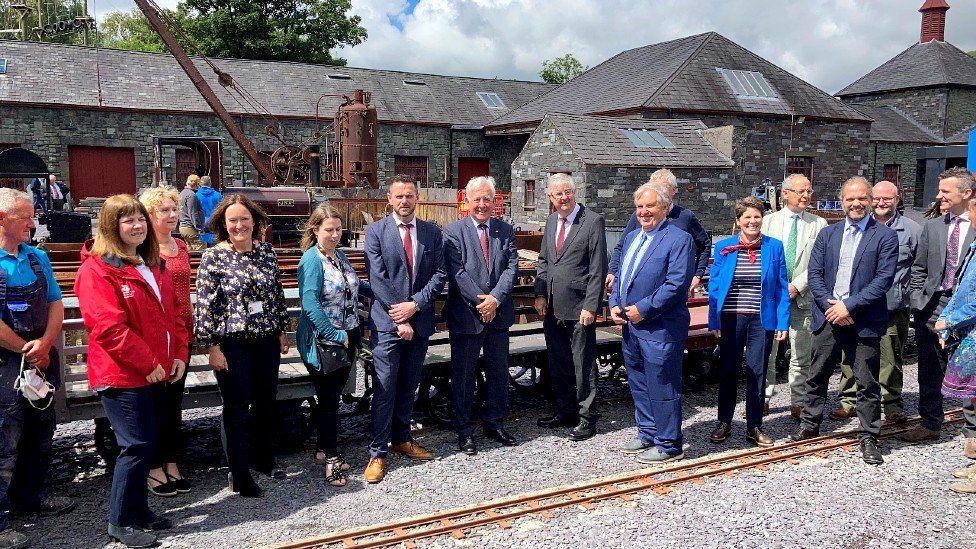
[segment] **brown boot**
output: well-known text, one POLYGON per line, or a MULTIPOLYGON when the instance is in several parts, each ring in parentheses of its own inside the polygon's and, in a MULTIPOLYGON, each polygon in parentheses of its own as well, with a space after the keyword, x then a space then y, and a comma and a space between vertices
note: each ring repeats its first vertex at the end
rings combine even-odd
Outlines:
POLYGON ((417 460, 425 461, 433 459, 433 454, 424 448, 414 440, 410 440, 410 441, 400 444, 392 446, 391 451, 404 455, 412 459, 417 460))
POLYGON ((976 438, 967 438, 964 453, 965 457, 971 459, 976 460, 976 438))
POLYGON ((839 421, 845 420, 853 416, 855 412, 854 408, 849 408, 841 406, 836 409, 830 413, 828 417, 832 420, 839 421))
POLYGON ((774 441, 759 428, 752 428, 747 431, 746 440, 759 447, 769 447, 774 445, 774 441))
POLYGON ((803 408, 801 405, 792 407, 790 412, 791 418, 795 421, 800 421, 803 408))
POLYGON ((903 413, 897 412, 891 412, 885 414, 884 425, 891 426, 896 425, 900 425, 906 423, 908 419, 903 413))
POLYGON ((940 431, 936 430, 932 430, 921 426, 917 426, 919 427, 901 434, 897 437, 902 441, 913 442, 938 441, 940 437, 940 431))
POLYGON ((717 444, 725 442, 729 437, 731 433, 731 424, 721 421, 717 423, 716 427, 710 436, 710 441, 717 444))
POLYGON ((976 494, 976 480, 972 479, 951 483, 949 486, 949 489, 954 492, 964 494, 976 494))
POLYGON ((374 484, 382 481, 385 475, 385 459, 383 458, 375 457, 370 459, 364 473, 364 480, 368 483, 374 484))

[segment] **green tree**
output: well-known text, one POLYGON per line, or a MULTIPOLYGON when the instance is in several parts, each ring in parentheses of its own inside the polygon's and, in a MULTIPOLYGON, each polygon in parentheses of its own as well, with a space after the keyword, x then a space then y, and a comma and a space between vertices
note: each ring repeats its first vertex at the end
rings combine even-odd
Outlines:
POLYGON ((345 65, 345 60, 331 56, 330 50, 341 45, 355 46, 367 38, 366 30, 360 26, 361 17, 347 15, 352 5, 349 0, 182 0, 178 7, 185 29, 204 54, 210 56, 345 65))
POLYGON ((970 55, 974 57, 976 57, 976 50, 969 52, 970 55))
MULTIPOLYGON (((166 48, 162 40, 149 24, 140 10, 134 10, 127 12, 120 11, 109 14, 99 25, 99 44, 104 47, 117 49, 160 53, 165 52, 166 48)), ((178 17, 177 13, 166 10, 171 17, 178 17)))
POLYGON ((562 84, 586 71, 588 67, 583 66, 579 60, 574 57, 570 52, 563 56, 552 60, 545 60, 539 75, 545 82, 552 84, 562 84))

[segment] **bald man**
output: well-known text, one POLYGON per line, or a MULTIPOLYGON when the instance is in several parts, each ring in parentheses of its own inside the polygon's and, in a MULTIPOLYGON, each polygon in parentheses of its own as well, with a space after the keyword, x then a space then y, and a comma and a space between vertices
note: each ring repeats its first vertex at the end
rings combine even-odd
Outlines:
MULTIPOLYGON (((900 424, 906 421, 902 396, 903 380, 903 348, 908 335, 909 323, 909 288, 911 267, 915 259, 921 228, 919 224, 897 212, 900 195, 898 187, 890 181, 880 181, 872 188, 874 217, 877 222, 888 226, 896 232, 899 246, 897 266, 893 285, 886 295, 889 314, 887 330, 880 341, 880 370, 879 379, 882 395, 882 406, 886 424, 900 424)), ((855 381, 852 369, 847 364, 841 364, 840 407, 829 415, 832 419, 843 420, 853 415, 857 398, 855 381)))

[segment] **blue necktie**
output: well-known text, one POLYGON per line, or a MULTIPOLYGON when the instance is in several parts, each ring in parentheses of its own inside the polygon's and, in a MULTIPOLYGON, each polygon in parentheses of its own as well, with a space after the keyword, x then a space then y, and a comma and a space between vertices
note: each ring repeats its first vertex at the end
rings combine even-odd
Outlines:
POLYGON ((642 230, 640 238, 641 239, 630 258, 620 283, 621 302, 626 304, 626 293, 638 259, 641 251, 643 247, 648 240, 648 234, 642 230))

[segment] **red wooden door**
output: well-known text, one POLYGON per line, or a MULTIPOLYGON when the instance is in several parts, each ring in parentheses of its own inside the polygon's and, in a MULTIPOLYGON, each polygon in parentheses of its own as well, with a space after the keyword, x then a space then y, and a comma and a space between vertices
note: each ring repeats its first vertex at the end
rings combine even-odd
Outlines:
POLYGON ((90 197, 106 197, 117 194, 134 194, 136 190, 136 174, 134 152, 132 148, 68 146, 69 172, 69 184, 73 200, 77 201, 90 197))
POLYGON ((196 173, 196 154, 194 150, 187 148, 179 148, 175 150, 175 166, 173 180, 169 183, 180 190, 184 189, 188 176, 196 173))
POLYGON ((477 157, 460 157, 458 160, 458 177, 457 186, 458 190, 463 190, 471 178, 489 175, 489 159, 477 157))

